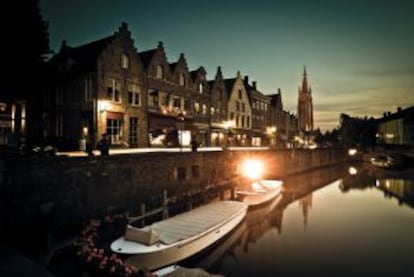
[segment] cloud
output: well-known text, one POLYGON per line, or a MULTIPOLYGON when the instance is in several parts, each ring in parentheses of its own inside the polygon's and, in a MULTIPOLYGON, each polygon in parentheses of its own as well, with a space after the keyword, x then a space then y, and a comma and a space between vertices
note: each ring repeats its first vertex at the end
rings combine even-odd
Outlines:
POLYGON ((354 75, 362 77, 386 77, 407 76, 414 76, 414 64, 409 64, 411 65, 407 65, 400 67, 382 67, 370 68, 359 70, 352 72, 352 75, 354 75))

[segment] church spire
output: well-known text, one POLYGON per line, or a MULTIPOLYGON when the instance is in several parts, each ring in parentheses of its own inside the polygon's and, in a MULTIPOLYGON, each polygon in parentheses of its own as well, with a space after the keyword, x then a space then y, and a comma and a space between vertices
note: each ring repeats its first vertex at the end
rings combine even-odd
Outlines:
POLYGON ((298 110, 298 115, 299 131, 313 131, 313 104, 310 85, 308 85, 307 74, 306 66, 304 66, 303 74, 302 85, 299 89, 298 110))

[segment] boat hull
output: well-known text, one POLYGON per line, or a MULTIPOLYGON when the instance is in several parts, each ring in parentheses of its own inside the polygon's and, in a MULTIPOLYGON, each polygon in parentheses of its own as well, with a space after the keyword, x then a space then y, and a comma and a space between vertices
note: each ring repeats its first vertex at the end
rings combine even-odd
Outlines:
POLYGON ((248 204, 249 208, 253 208, 259 206, 264 205, 268 203, 280 195, 281 195, 282 186, 283 182, 278 180, 262 180, 261 182, 266 190, 259 190, 251 192, 241 191, 236 191, 237 197, 247 204, 248 204))
POLYGON ((245 207, 232 218, 228 221, 222 224, 213 230, 205 234, 190 241, 187 241, 168 247, 156 252, 145 253, 132 255, 125 260, 126 264, 132 265, 138 267, 138 268, 145 267, 151 270, 157 269, 177 262, 187 258, 214 244, 235 228, 243 220, 246 215, 247 207, 245 207))

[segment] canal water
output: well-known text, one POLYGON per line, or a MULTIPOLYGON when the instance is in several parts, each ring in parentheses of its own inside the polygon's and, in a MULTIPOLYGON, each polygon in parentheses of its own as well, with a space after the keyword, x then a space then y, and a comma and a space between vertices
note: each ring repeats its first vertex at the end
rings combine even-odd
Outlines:
POLYGON ((249 212, 245 220, 225 239, 207 251, 182 263, 183 266, 205 268, 208 272, 230 276, 408 276, 414 276, 414 179, 412 172, 403 171, 397 172, 379 170, 366 165, 342 166, 313 171, 303 175, 285 179, 282 197, 267 205, 249 212))

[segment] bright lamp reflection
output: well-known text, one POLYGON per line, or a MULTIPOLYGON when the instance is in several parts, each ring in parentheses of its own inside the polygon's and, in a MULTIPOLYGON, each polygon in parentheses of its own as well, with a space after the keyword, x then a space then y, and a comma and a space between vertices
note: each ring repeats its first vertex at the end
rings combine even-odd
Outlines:
POLYGON ((264 167, 262 162, 257 160, 246 160, 242 163, 241 167, 241 171, 242 175, 246 177, 251 179, 256 180, 261 178, 263 173, 263 167, 264 167))
POLYGON ((356 175, 357 173, 357 169, 354 167, 349 167, 348 171, 350 175, 356 175))

